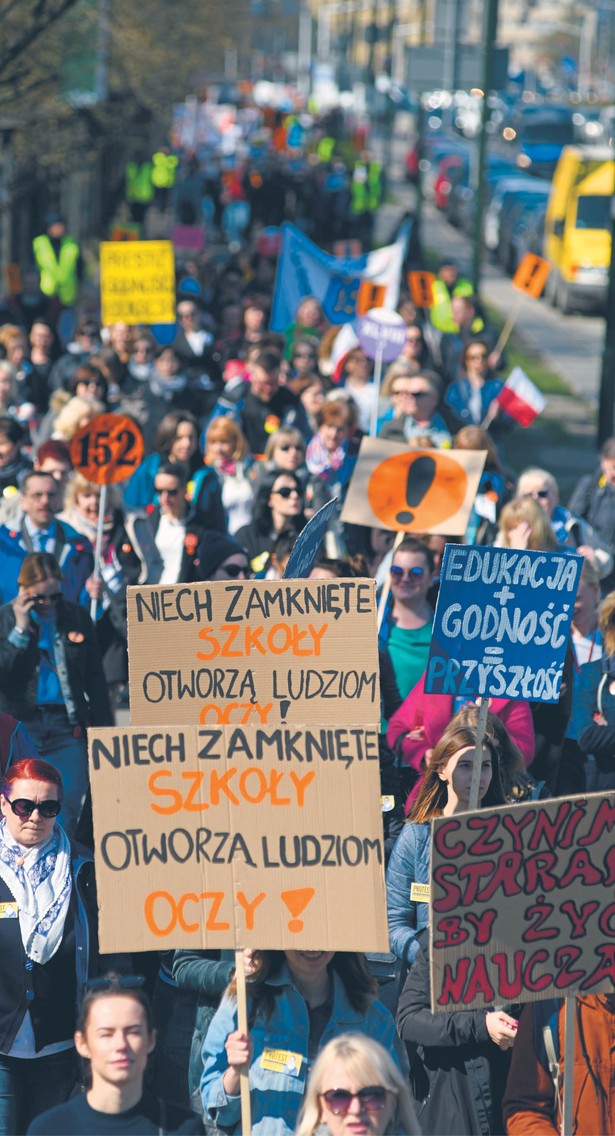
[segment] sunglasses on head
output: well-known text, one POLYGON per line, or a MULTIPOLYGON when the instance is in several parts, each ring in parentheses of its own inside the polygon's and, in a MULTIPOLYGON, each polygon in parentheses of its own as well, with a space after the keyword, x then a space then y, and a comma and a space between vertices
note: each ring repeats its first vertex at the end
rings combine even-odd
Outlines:
POLYGON ((377 1085, 363 1088, 356 1093, 352 1093, 345 1089, 331 1089, 319 1095, 325 1102, 329 1110, 335 1115, 346 1115, 350 1107, 352 1100, 356 1098, 360 1103, 362 1109, 368 1112, 381 1112, 386 1102, 387 1090, 382 1086, 377 1085))
POLYGON ((421 567, 417 566, 409 568, 406 572, 400 566, 392 565, 390 569, 390 574, 395 581, 401 581, 405 574, 408 579, 416 578, 417 579, 422 577, 425 573, 425 569, 421 567))
POLYGON ((141 989, 145 983, 145 977, 140 975, 115 975, 111 976, 103 976, 90 979, 85 984, 87 990, 91 992, 96 992, 119 989, 120 990, 134 990, 141 989))
POLYGON ((39 815, 45 819, 55 818, 59 813, 61 809, 61 804, 58 800, 48 799, 41 802, 35 802, 26 798, 20 798, 12 800, 5 796, 5 799, 11 807, 14 814, 22 819, 29 818, 37 808, 39 815))
POLYGON ((290 498, 295 493, 299 498, 303 494, 295 487, 284 486, 276 490, 273 490, 274 493, 286 499, 290 498))
POLYGON ((250 569, 248 564, 238 564, 232 563, 227 565, 223 563, 220 567, 220 570, 225 572, 229 578, 237 578, 242 573, 249 576, 250 569))

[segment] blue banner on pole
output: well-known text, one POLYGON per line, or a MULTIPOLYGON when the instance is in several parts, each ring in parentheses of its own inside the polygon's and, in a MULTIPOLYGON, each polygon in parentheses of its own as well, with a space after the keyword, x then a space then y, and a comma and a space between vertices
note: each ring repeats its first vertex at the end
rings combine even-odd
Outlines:
POLYGON ((425 692, 473 697, 480 696, 555 703, 559 697, 564 662, 583 557, 567 553, 552 553, 481 547, 447 545, 444 554, 425 684, 425 692))

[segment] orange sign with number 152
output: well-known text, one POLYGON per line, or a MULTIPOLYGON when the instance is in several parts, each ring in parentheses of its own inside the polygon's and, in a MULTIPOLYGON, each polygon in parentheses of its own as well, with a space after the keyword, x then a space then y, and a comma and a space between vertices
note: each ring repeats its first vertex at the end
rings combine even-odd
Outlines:
POLYGON ((127 416, 116 414, 101 414, 92 419, 76 433, 71 443, 71 460, 75 469, 90 482, 101 485, 114 483, 127 479, 141 463, 144 455, 144 444, 142 434, 134 422, 127 416))

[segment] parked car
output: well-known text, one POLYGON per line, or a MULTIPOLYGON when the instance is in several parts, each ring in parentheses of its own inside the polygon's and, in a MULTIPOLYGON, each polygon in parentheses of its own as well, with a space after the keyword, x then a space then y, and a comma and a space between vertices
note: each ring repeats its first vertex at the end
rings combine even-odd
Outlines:
POLYGON ((541 204, 545 206, 549 198, 550 184, 537 179, 538 186, 537 191, 521 190, 507 194, 504 200, 500 218, 497 258, 504 271, 512 275, 514 271, 512 255, 512 236, 515 228, 525 208, 529 205, 541 204))
POLYGON ((514 228, 511 238, 511 272, 513 276, 526 253, 542 256, 546 210, 548 204, 544 201, 537 204, 533 202, 528 202, 525 207, 514 228))
MULTIPOLYGON (((447 202, 446 214, 448 222, 469 233, 473 230, 475 212, 475 191, 468 178, 453 185, 449 194, 447 202)), ((505 176, 509 176, 515 172, 515 168, 508 159, 497 154, 488 156, 484 180, 485 204, 488 204, 499 181, 505 176)))
POLYGON ((548 182, 543 183, 539 180, 516 171, 509 176, 503 177, 498 181, 486 210, 484 232, 484 239, 487 249, 495 256, 499 242, 499 236, 500 218, 504 202, 508 194, 515 194, 525 190, 530 191, 536 186, 540 187, 544 184, 548 186, 548 182))

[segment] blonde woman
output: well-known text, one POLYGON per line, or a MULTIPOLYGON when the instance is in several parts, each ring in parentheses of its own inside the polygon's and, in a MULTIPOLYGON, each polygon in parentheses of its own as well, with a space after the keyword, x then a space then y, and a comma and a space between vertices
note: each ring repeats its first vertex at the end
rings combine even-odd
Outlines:
POLYGON ((52 438, 70 443, 79 428, 98 415, 103 413, 105 409, 103 404, 93 399, 74 396, 60 410, 53 425, 52 438))
MULTIPOLYGON (((238 424, 229 417, 216 417, 211 421, 206 433, 204 462, 218 474, 222 489, 222 501, 226 516, 229 534, 233 535, 251 520, 254 489, 254 481, 248 477, 248 466, 245 460, 248 450, 247 442, 238 424)), ((205 476, 205 471, 198 471, 194 476, 192 496, 198 499, 200 485, 205 476)))
POLYGON ((344 1033, 328 1043, 316 1059, 308 1084, 305 1099, 294 1136, 355 1136, 412 1136, 419 1131, 406 1080, 386 1050, 378 1043, 362 1033, 344 1033))
POLYGON ((500 527, 495 544, 500 547, 537 551, 558 551, 560 546, 545 512, 532 497, 524 496, 515 499, 507 504, 502 511, 500 519, 500 527))

